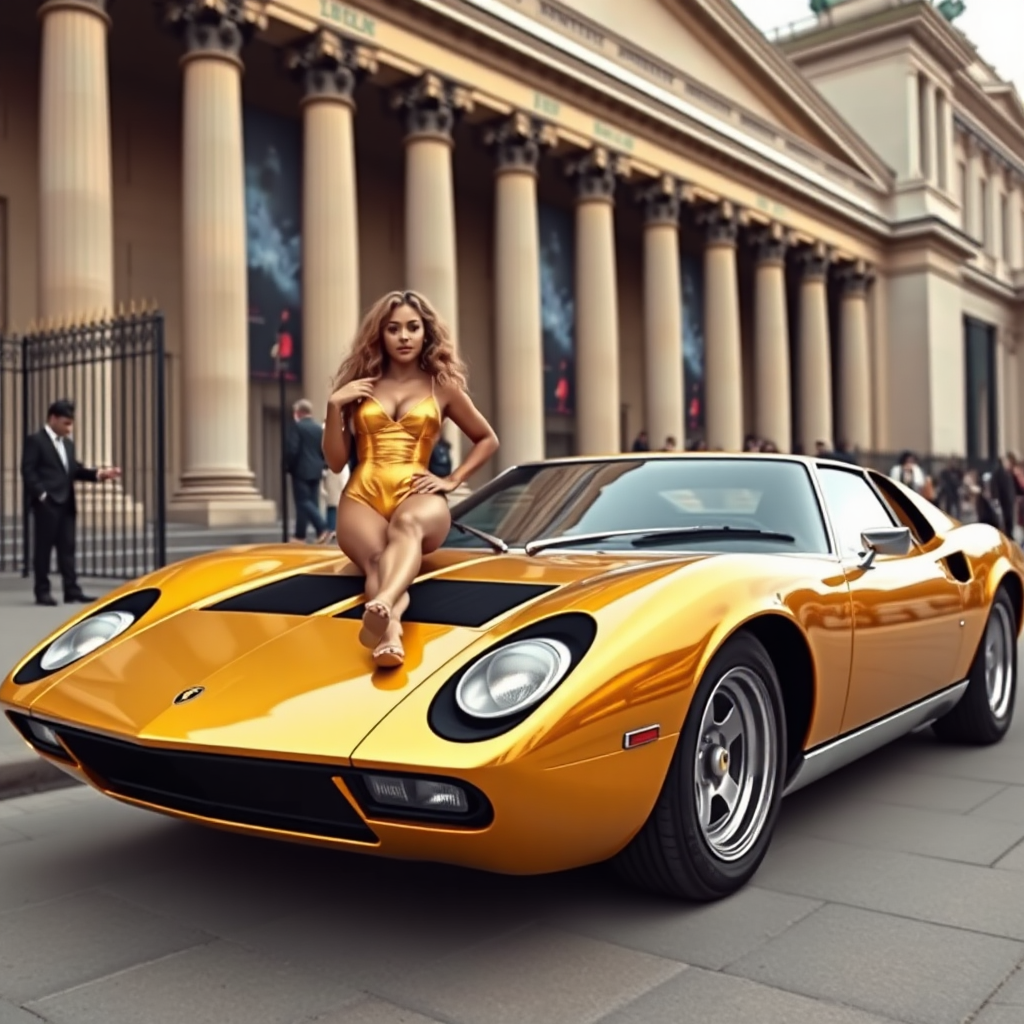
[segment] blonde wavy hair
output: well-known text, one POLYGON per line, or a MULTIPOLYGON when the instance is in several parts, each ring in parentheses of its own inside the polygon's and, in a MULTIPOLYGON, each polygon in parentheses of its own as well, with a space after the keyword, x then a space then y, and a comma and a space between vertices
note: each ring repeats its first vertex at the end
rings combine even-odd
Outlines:
POLYGON ((380 298, 365 315, 349 354, 338 369, 332 384, 334 391, 353 380, 380 377, 387 368, 388 358, 383 339, 383 331, 395 309, 406 304, 418 313, 424 328, 424 345, 420 358, 420 367, 433 376, 441 386, 453 384, 465 390, 467 386, 467 369, 457 356, 449 328, 424 296, 412 291, 393 291, 380 298))

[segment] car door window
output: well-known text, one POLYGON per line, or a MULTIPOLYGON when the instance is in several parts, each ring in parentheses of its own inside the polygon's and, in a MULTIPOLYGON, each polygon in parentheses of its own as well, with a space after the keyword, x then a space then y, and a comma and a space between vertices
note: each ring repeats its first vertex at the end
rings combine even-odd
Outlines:
POLYGON ((879 528, 890 528, 897 525, 892 515, 861 473, 819 466, 818 473, 825 504, 835 532, 840 556, 844 558, 855 557, 863 550, 861 535, 864 531, 879 528))

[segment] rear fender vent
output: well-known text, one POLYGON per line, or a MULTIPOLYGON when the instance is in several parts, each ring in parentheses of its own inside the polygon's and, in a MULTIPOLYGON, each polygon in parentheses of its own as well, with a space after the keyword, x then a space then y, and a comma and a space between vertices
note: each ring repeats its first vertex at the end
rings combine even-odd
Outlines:
POLYGON ((972 575, 970 565, 965 555, 961 552, 955 552, 942 559, 953 578, 962 583, 966 583, 970 582, 972 575))

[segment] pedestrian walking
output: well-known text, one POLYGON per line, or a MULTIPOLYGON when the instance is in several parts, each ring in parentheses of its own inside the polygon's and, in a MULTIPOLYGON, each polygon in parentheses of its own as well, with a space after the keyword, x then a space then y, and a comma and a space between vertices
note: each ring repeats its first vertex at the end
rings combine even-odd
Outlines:
POLYGON ((78 582, 75 564, 76 497, 74 484, 79 481, 102 482, 120 477, 122 471, 118 467, 96 468, 86 467, 77 460, 71 435, 75 416, 74 402, 63 398, 49 405, 46 425, 24 439, 21 468, 25 497, 32 515, 34 528, 34 591, 36 604, 52 606, 58 604, 51 594, 49 574, 51 555, 56 547, 58 570, 62 578, 64 603, 89 603, 95 599, 83 592, 78 582))
POLYGON ((305 542, 308 528, 313 525, 319 543, 325 542, 329 535, 327 524, 320 510, 320 487, 325 467, 325 462, 322 451, 323 427, 312 415, 313 410, 312 403, 307 399, 300 399, 293 407, 293 422, 289 428, 286 444, 285 461, 286 470, 291 477, 295 509, 295 525, 294 540, 300 543, 305 542))

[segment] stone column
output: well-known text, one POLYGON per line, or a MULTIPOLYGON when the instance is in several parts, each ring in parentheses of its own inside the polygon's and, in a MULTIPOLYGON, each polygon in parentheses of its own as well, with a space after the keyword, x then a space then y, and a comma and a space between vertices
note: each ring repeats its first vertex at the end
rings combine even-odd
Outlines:
POLYGON ((822 440, 830 448, 833 444, 832 380, 829 325, 826 286, 829 256, 824 246, 820 244, 801 254, 802 279, 800 297, 799 359, 798 364, 800 423, 800 437, 806 454, 814 454, 816 441, 822 440))
POLYGON ((930 79, 926 78, 924 82, 924 116, 922 138, 923 151, 922 156, 922 168, 924 176, 930 183, 935 184, 938 180, 938 150, 937 139, 936 92, 935 83, 930 79))
MULTIPOLYGON (((450 328, 454 342, 458 346, 458 313, 455 204, 452 170, 453 129, 458 116, 472 107, 468 91, 450 84, 433 74, 427 74, 392 94, 392 106, 405 114, 405 245, 406 287, 423 294, 450 328)), ((444 435, 452 446, 453 459, 456 464, 461 456, 461 434, 451 421, 445 423, 444 435)))
POLYGON ((542 149, 554 143, 554 131, 519 111, 507 120, 485 133, 485 143, 495 151, 495 362, 496 428, 501 444, 497 457, 498 470, 545 457, 545 437, 543 378, 543 351, 540 284, 541 280, 537 200, 537 168, 542 149))
POLYGON ((602 147, 596 147, 581 158, 570 162, 566 170, 575 180, 577 194, 575 244, 576 353, 576 452, 585 455, 606 455, 621 452, 620 420, 618 302, 614 226, 614 195, 617 178, 629 170, 623 160, 602 147))
POLYGON ((263 499, 256 490, 249 460, 248 306, 241 96, 241 48, 263 20, 243 4, 188 0, 167 5, 170 23, 184 39, 186 52, 183 58, 183 326, 182 391, 185 399, 183 471, 180 486, 168 507, 172 518, 211 526, 274 521, 275 503, 263 499))
POLYGON ((683 301, 680 272, 679 234, 680 192, 678 182, 667 176, 642 189, 639 196, 645 207, 644 242, 644 333, 646 428, 652 445, 656 450, 668 436, 675 437, 682 448, 685 438, 684 403, 684 367, 682 355, 682 329, 683 301))
POLYGON ((706 429, 708 448, 740 452, 743 440, 743 398, 741 338, 736 253, 738 223, 734 207, 729 203, 723 203, 706 216, 707 238, 705 256, 705 351, 706 429))
POLYGON ((368 50, 343 41, 328 31, 321 31, 288 56, 290 71, 303 82, 304 93, 302 104, 304 137, 303 184, 303 390, 319 416, 324 416, 333 378, 358 329, 361 312, 356 178, 353 139, 354 90, 363 74, 375 71, 375 61, 368 50))
POLYGON ((864 451, 873 450, 871 368, 867 302, 868 275, 863 263, 859 262, 841 271, 840 339, 840 378, 841 390, 840 413, 840 434, 850 447, 864 451))
POLYGON ((755 329, 754 352, 756 432, 759 437, 773 441, 783 453, 790 451, 792 445, 789 334, 785 269, 786 242, 780 225, 774 225, 756 238, 757 250, 755 277, 755 329))
POLYGON ((49 0, 41 5, 42 37, 39 128, 39 198, 40 220, 39 313, 45 319, 92 319, 114 311, 113 219, 109 96, 108 92, 107 37, 110 21, 106 12, 107 0, 49 0))
POLYGON ((906 132, 907 150, 907 164, 906 177, 911 180, 921 177, 923 173, 923 166, 921 146, 921 131, 919 85, 919 78, 917 70, 911 70, 907 75, 907 128, 906 132))
POLYGON ((1009 213, 1008 217, 1010 234, 1010 269, 1016 271, 1024 267, 1024 234, 1022 220, 1024 216, 1024 206, 1022 206, 1022 194, 1024 194, 1024 180, 1016 170, 1011 170, 1008 175, 1009 200, 1009 213))
POLYGON ((979 142, 973 136, 967 136, 965 146, 967 153, 967 208, 964 213, 964 230, 970 236, 981 243, 983 233, 983 221, 984 213, 982 205, 981 184, 985 174, 984 154, 979 142))

